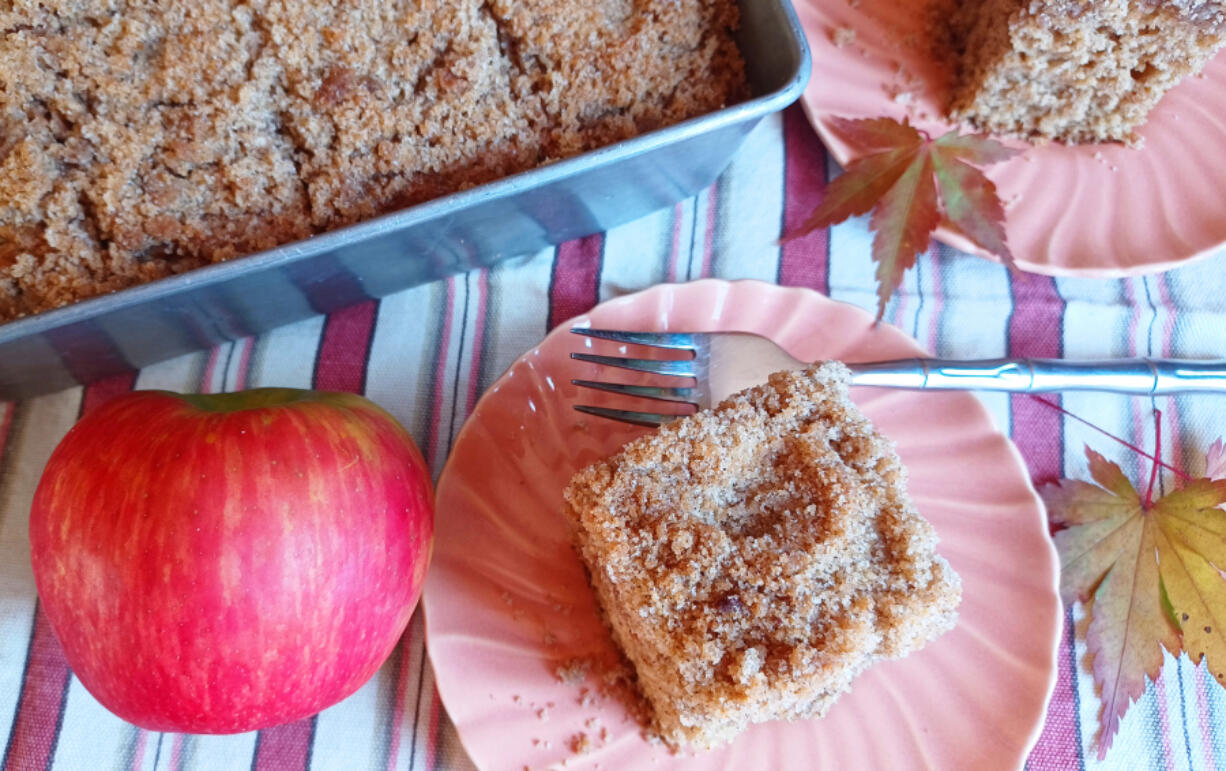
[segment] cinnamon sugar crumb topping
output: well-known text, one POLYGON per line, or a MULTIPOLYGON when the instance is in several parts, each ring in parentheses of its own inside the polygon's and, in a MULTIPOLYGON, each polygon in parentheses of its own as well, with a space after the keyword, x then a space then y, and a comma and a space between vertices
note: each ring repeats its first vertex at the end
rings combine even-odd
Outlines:
POLYGON ((733 0, 422 0, 412 3, 371 0, 275 2, 256 0, 10 0, 0 8, 0 320, 29 314, 292 241, 569 156, 722 107, 745 93, 744 66, 731 35, 739 19, 733 0))
POLYGON ((671 746, 711 746, 728 741, 752 722, 818 716, 875 660, 905 656, 953 626, 961 591, 959 579, 935 551, 936 535, 905 495, 906 473, 890 445, 847 398, 846 367, 827 362, 802 373, 777 373, 767 384, 736 395, 715 409, 676 421, 627 445, 621 452, 576 474, 565 493, 576 543, 616 642, 634 667, 639 688, 652 706, 654 730, 671 746))
POLYGON ((1226 1, 1210 0, 942 0, 955 6, 940 23, 949 25, 949 46, 957 62, 957 76, 949 115, 987 132, 1030 139, 1085 143, 1116 141, 1139 144, 1138 130, 1162 96, 1189 74, 1197 73, 1226 42, 1226 1))

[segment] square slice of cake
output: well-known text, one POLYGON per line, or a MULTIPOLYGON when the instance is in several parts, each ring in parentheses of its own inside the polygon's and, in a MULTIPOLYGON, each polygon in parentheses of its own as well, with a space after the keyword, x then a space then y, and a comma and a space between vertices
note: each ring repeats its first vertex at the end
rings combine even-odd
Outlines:
POLYGON ((671 746, 711 747, 728 741, 753 722, 821 716, 860 672, 879 659, 900 657, 918 649, 953 626, 961 593, 960 579, 936 552, 937 534, 912 506, 905 489, 906 473, 892 447, 848 399, 846 367, 825 362, 805 371, 773 374, 768 383, 733 396, 718 407, 672 423, 627 445, 622 451, 577 473, 565 493, 575 541, 613 637, 635 669, 638 686, 654 711, 654 731, 671 746))
POLYGON ((1160 98, 1186 76, 1199 71, 1226 40, 1226 1, 1213 0, 961 0, 953 18, 953 46, 960 58, 949 116, 993 134, 1081 143, 1110 141, 1137 142, 1136 132, 1160 98))

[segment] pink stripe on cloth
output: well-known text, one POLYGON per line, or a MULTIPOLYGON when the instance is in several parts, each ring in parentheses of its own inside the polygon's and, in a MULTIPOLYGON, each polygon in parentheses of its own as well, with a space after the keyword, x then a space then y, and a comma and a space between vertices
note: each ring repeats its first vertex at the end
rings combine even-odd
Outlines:
POLYGON ((940 340, 941 321, 945 303, 945 298, 941 268, 940 249, 934 245, 930 250, 928 258, 931 262, 931 296, 932 306, 930 314, 931 321, 928 328, 927 345, 928 350, 935 353, 940 340))
POLYGON ((130 767, 134 771, 140 771, 144 764, 144 753, 147 745, 148 731, 137 728, 136 741, 135 739, 130 767))
POLYGON ((247 337, 235 344, 242 346, 239 363, 233 390, 246 390, 254 347, 254 337, 247 337))
POLYGON ((1157 679, 1147 688, 1153 691, 1158 717, 1158 725, 1165 769, 1173 769, 1177 767, 1174 761, 1174 752, 1171 740, 1171 729, 1167 699, 1165 695, 1166 689, 1164 685, 1165 670, 1160 670, 1157 679))
POLYGON ((667 281, 673 283, 678 282, 678 263, 680 251, 680 243, 682 231, 682 222, 684 215, 684 202, 679 202, 674 207, 673 212, 672 229, 668 264, 667 281))
MULTIPOLYGON (((40 605, 36 603, 32 633, 27 650, 24 676, 3 765, 5 769, 43 769, 48 767, 57 745, 71 673, 62 649, 40 605)), ((84 415, 113 398, 131 391, 135 383, 137 372, 126 372, 104 378, 84 388, 79 414, 84 415)))
POLYGON ((709 187, 707 196, 706 221, 704 232, 704 241, 702 253, 702 263, 699 277, 705 278, 711 275, 715 233, 719 196, 719 185, 718 181, 709 187))
POLYGON ((548 296, 549 304, 548 329, 552 329, 568 319, 586 312, 596 305, 599 299, 599 285, 603 248, 603 233, 560 244, 557 250, 548 296))
POLYGON ((217 366, 220 356, 220 346, 214 346, 210 350, 201 378, 200 393, 213 393, 219 390, 215 385, 214 380, 217 366))
MULTIPOLYGON (((1170 294, 1167 277, 1161 273, 1155 279, 1159 304, 1164 316, 1159 356, 1168 357, 1173 355, 1173 345, 1176 320, 1176 310, 1170 294)), ((1181 454, 1180 450, 1183 446, 1182 426, 1178 410, 1178 399, 1174 396, 1168 396, 1163 411, 1168 423, 1163 429, 1171 464, 1182 469, 1181 454)))
MULTIPOLYGON (((782 235, 786 237, 797 230, 821 201, 825 193, 827 166, 826 153, 799 105, 793 105, 784 113, 785 195, 782 235)), ((807 287, 829 295, 828 265, 829 261, 829 229, 820 229, 804 237, 786 241, 782 245, 776 282, 782 285, 807 287)))
POLYGON ((441 336, 434 366, 434 380, 428 442, 426 449, 427 461, 435 468, 441 468, 442 458, 435 458, 435 454, 442 455, 446 450, 439 447, 441 437, 447 365, 449 358, 455 302, 455 287, 456 279, 452 278, 446 281, 446 294, 445 307, 441 324, 441 336))
POLYGON ((332 313, 326 319, 317 356, 313 382, 315 387, 322 390, 347 392, 360 394, 364 391, 366 367, 374 331, 379 303, 374 300, 368 300, 332 313))
POLYGON ((299 720, 295 722, 260 731, 252 764, 252 771, 296 771, 309 768, 314 729, 314 717, 299 720))
MULTIPOLYGON (((1028 767, 1035 769, 1067 769, 1084 767, 1081 755, 1071 619, 1067 613, 1057 657, 1057 682, 1048 708, 1044 727, 1029 758, 1028 767)), ((1012 277, 1013 310, 1009 324, 1009 355, 1058 358, 1063 352, 1062 335, 1064 304, 1053 279, 1031 275, 1012 277)), ((1011 398, 1012 424, 1011 436, 1021 452, 1036 483, 1052 482, 1063 476, 1063 420, 1058 412, 1028 396, 1016 395, 1011 398)))
POLYGON ((392 771, 397 767, 399 754, 401 735, 401 728, 404 718, 410 668, 410 656, 413 644, 411 632, 407 628, 400 644, 400 667, 396 687, 394 704, 392 708, 386 769, 392 771))
POLYGON ((183 734, 176 734, 172 742, 169 764, 170 771, 181 771, 183 762, 183 750, 185 739, 183 734))
POLYGON ((465 406, 465 415, 471 413, 476 403, 479 393, 482 357, 484 353, 485 343, 484 337, 489 293, 487 271, 483 270, 478 273, 477 282, 477 304, 472 344, 472 358, 469 377, 467 400, 465 406))
POLYGON ((1209 711, 1209 702, 1207 681, 1215 680, 1209 673, 1207 662, 1202 659, 1201 664, 1196 667, 1195 675, 1197 712, 1201 730, 1203 756, 1206 769, 1217 769, 1211 718, 1209 711))

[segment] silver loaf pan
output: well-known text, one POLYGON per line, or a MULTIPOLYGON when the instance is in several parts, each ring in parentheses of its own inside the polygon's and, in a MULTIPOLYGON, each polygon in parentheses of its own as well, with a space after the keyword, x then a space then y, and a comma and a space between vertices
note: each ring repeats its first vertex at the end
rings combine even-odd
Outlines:
POLYGON ((741 26, 737 37, 747 68, 752 96, 748 101, 608 147, 305 240, 0 325, 0 400, 21 398, 88 382, 355 303, 611 228, 694 195, 712 183, 726 166, 745 136, 763 118, 797 100, 807 82, 812 65, 801 27, 788 0, 740 0, 741 26))

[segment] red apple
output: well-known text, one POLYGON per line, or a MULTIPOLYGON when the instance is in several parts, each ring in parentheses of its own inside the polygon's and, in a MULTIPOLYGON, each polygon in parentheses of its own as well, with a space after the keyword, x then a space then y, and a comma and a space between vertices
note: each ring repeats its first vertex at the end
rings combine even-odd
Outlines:
POLYGON ((76 676, 101 703, 120 717, 149 730, 201 733, 243 732, 294 720, 316 713, 352 693, 370 678, 398 642, 420 595, 432 545, 433 501, 428 471, 409 434, 387 412, 360 396, 285 389, 261 389, 231 394, 189 395, 143 390, 112 400, 85 416, 64 438, 48 461, 33 501, 30 526, 33 568, 42 606, 76 676))

